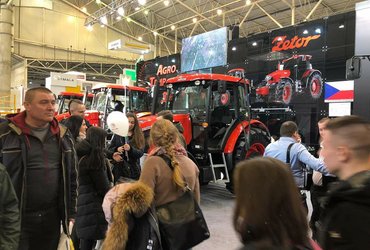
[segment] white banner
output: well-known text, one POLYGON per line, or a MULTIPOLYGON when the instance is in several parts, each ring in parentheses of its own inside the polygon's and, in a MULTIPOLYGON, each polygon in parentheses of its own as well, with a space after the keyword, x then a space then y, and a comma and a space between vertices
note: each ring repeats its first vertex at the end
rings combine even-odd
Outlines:
POLYGON ((77 85, 77 83, 78 75, 73 75, 61 73, 52 72, 50 73, 51 77, 51 86, 61 86, 76 87, 77 85))

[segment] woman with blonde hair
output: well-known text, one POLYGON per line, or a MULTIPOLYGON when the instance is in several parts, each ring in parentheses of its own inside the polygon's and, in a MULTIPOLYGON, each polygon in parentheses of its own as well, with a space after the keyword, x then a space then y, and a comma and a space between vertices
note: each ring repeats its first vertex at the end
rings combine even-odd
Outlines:
POLYGON ((187 157, 186 151, 178 141, 178 130, 170 121, 162 119, 155 122, 151 129, 150 136, 150 142, 154 148, 152 149, 144 163, 140 179, 144 183, 154 190, 154 205, 157 206, 173 201, 180 197, 183 193, 186 183, 193 192, 194 196, 198 203, 200 202, 199 178, 198 180, 199 171, 195 163, 187 157), (166 162, 166 156, 173 167, 173 171, 166 162))
POLYGON ((263 158, 255 158, 238 164, 234 173, 234 188, 236 196, 236 203, 233 221, 235 230, 238 232, 245 249, 320 249, 317 244, 309 239, 308 234, 308 225, 305 212, 301 203, 299 192, 297 188, 290 170, 285 164, 278 160, 268 157, 263 158))

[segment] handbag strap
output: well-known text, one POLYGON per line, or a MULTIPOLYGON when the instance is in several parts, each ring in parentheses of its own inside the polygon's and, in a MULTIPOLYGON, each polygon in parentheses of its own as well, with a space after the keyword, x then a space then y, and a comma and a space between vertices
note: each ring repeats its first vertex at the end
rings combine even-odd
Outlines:
POLYGON ((292 147, 295 143, 291 143, 291 145, 290 143, 287 149, 286 158, 286 163, 288 164, 292 163, 290 161, 290 151, 292 147))
MULTIPOLYGON (((169 156, 164 154, 159 154, 155 156, 161 157, 164 161, 165 161, 167 166, 173 171, 174 169, 173 164, 172 166, 171 160, 169 156)), ((185 189, 189 191, 191 191, 191 190, 186 180, 184 179, 186 178, 183 178, 185 183, 185 189)))

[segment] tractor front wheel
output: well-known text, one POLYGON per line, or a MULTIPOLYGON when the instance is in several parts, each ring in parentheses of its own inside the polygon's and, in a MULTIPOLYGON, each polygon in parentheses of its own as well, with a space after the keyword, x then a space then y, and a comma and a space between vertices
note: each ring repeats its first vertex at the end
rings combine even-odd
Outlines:
POLYGON ((263 156, 264 151, 269 142, 267 134, 259 128, 252 128, 250 138, 250 146, 248 147, 246 139, 243 133, 239 138, 236 144, 233 157, 233 164, 232 169, 229 169, 230 182, 226 183, 226 188, 231 192, 233 192, 233 171, 236 165, 240 162, 244 160, 259 156, 263 156))

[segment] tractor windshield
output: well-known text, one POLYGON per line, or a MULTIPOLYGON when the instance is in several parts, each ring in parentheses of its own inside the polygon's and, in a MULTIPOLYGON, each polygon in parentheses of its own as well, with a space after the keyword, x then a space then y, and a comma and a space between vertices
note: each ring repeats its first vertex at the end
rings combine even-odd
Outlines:
POLYGON ((206 112, 207 94, 207 88, 201 85, 185 86, 182 84, 175 84, 170 91, 166 92, 164 98, 166 99, 169 93, 168 107, 167 108, 171 110, 174 114, 179 113, 189 113, 193 116, 200 118, 200 117, 205 116, 206 112))
POLYGON ((138 112, 147 111, 149 108, 147 94, 146 92, 140 91, 127 90, 127 92, 120 90, 112 90, 111 95, 108 95, 108 101, 106 102, 107 94, 106 92, 100 92, 96 93, 95 99, 92 108, 101 112, 104 112, 105 110, 106 103, 108 104, 107 108, 108 114, 112 111, 122 111, 127 104, 128 110, 126 111, 136 112, 134 113, 138 112))

